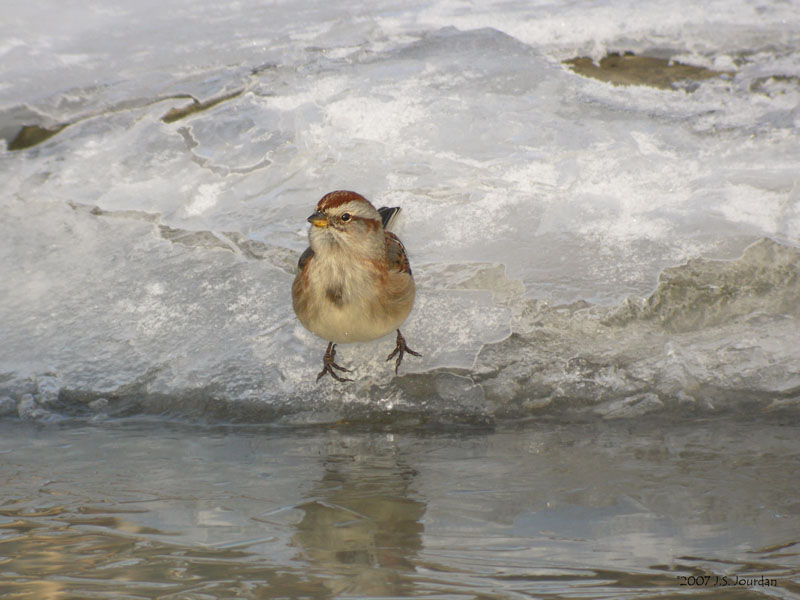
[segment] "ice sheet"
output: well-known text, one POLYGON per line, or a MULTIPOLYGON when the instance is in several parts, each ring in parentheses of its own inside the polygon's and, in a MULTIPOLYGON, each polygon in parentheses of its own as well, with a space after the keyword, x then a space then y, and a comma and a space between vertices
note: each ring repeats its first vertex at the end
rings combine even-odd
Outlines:
POLYGON ((12 2, 3 10, 8 26, 0 41, 0 121, 2 186, 0 332, 0 368, 6 412, 34 415, 61 410, 147 411, 244 416, 321 419, 383 411, 469 415, 478 418, 587 405, 607 417, 696 406, 727 407, 735 396, 750 407, 797 405, 797 247, 799 240, 800 14, 788 3, 649 4, 617 1, 570 4, 493 3, 476 7, 454 2, 323 6, 315 3, 125 3, 110 7, 12 2), (299 327, 290 309, 289 290, 295 260, 306 244, 306 217, 324 192, 355 188, 378 204, 403 206, 396 230, 407 246, 418 282, 418 302, 403 332, 423 359, 407 358, 398 379, 384 360, 392 340, 340 348, 342 361, 356 369, 357 383, 345 388, 315 381, 325 343, 299 327), (627 51, 726 72, 670 89, 613 85, 573 73, 562 60, 627 51), (23 125, 50 131, 51 137, 27 148, 12 149, 23 125), (692 290, 717 288, 730 271, 720 260, 735 261, 726 289, 697 297, 692 290), (680 285, 669 268, 685 264, 680 285), (750 289, 752 302, 731 295, 750 289))

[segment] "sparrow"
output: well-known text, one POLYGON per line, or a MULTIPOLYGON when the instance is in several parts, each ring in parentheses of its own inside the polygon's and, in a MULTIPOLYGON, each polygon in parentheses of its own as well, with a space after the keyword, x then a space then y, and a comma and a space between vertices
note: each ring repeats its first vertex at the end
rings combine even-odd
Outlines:
POLYGON ((310 245, 300 256, 297 273, 292 286, 293 308, 301 324, 312 333, 329 342, 323 360, 323 368, 317 377, 317 382, 326 374, 341 382, 353 380, 341 376, 334 371, 352 372, 335 362, 336 344, 372 341, 396 330, 396 347, 386 360, 396 357, 395 374, 406 353, 422 356, 409 348, 399 328, 411 312, 415 296, 415 285, 405 248, 399 238, 388 230, 400 209, 384 207, 377 209, 364 197, 354 191, 334 191, 323 196, 317 204, 315 212, 307 219, 311 224, 308 236, 310 245))

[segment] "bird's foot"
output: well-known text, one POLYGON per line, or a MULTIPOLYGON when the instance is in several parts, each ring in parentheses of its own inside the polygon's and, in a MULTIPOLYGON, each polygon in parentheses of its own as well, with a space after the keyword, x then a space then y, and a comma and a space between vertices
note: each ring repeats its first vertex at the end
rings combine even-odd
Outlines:
POLYGON ((336 380, 341 382, 354 381, 351 379, 341 377, 333 370, 336 369, 345 372, 352 372, 348 369, 340 366, 334 362, 336 352, 334 343, 330 341, 324 356, 324 366, 322 371, 317 375, 317 381, 319 381, 326 373, 331 375, 336 380))
POLYGON ((395 368, 395 373, 397 374, 400 365, 406 352, 412 355, 420 357, 421 354, 409 348, 406 344, 406 342, 399 329, 397 331, 396 346, 393 352, 388 356, 386 360, 389 361, 397 355, 397 358, 395 368))

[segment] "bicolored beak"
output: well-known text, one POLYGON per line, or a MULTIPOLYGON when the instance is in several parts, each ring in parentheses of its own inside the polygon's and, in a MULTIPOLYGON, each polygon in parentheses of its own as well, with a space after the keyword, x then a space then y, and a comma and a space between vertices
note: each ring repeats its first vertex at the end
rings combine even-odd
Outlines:
POLYGON ((318 227, 324 227, 328 226, 328 219, 321 211, 316 211, 307 219, 313 226, 318 227))

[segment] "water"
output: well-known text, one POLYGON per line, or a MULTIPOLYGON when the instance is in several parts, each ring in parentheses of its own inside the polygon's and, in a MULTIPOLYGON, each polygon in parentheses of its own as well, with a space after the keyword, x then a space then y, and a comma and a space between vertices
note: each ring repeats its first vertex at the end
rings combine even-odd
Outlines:
POLYGON ((213 415, 229 421, 333 422, 370 412, 477 421, 580 409, 606 414, 785 410, 797 415, 800 384, 798 337, 800 198, 798 193, 800 78, 800 13, 788 2, 645 5, 619 0, 559 4, 506 2, 467 7, 454 2, 352 4, 230 2, 118 3, 113 7, 36 5, 14 0, 3 11, 8 26, 0 38, 0 172, 0 265, 0 411, 33 419, 62 413, 213 415), (376 202, 404 208, 396 230, 406 244, 418 283, 417 306, 402 331, 424 358, 406 361, 399 379, 384 362, 391 340, 339 348, 339 359, 355 372, 352 386, 315 385, 325 344, 301 328, 290 309, 289 288, 299 253, 306 247, 306 218, 322 194, 340 188, 357 190, 376 202))
POLYGON ((262 598, 285 597, 565 598, 718 597, 723 590, 741 598, 792 598, 800 594, 800 505, 797 501, 800 440, 797 427, 766 421, 717 420, 678 422, 533 423, 523 427, 366 431, 344 424, 336 428, 290 429, 244 426, 206 427, 151 421, 117 421, 100 426, 77 423, 46 425, 3 423, 0 437, 2 501, 0 508, 0 594, 8 598, 262 598))

